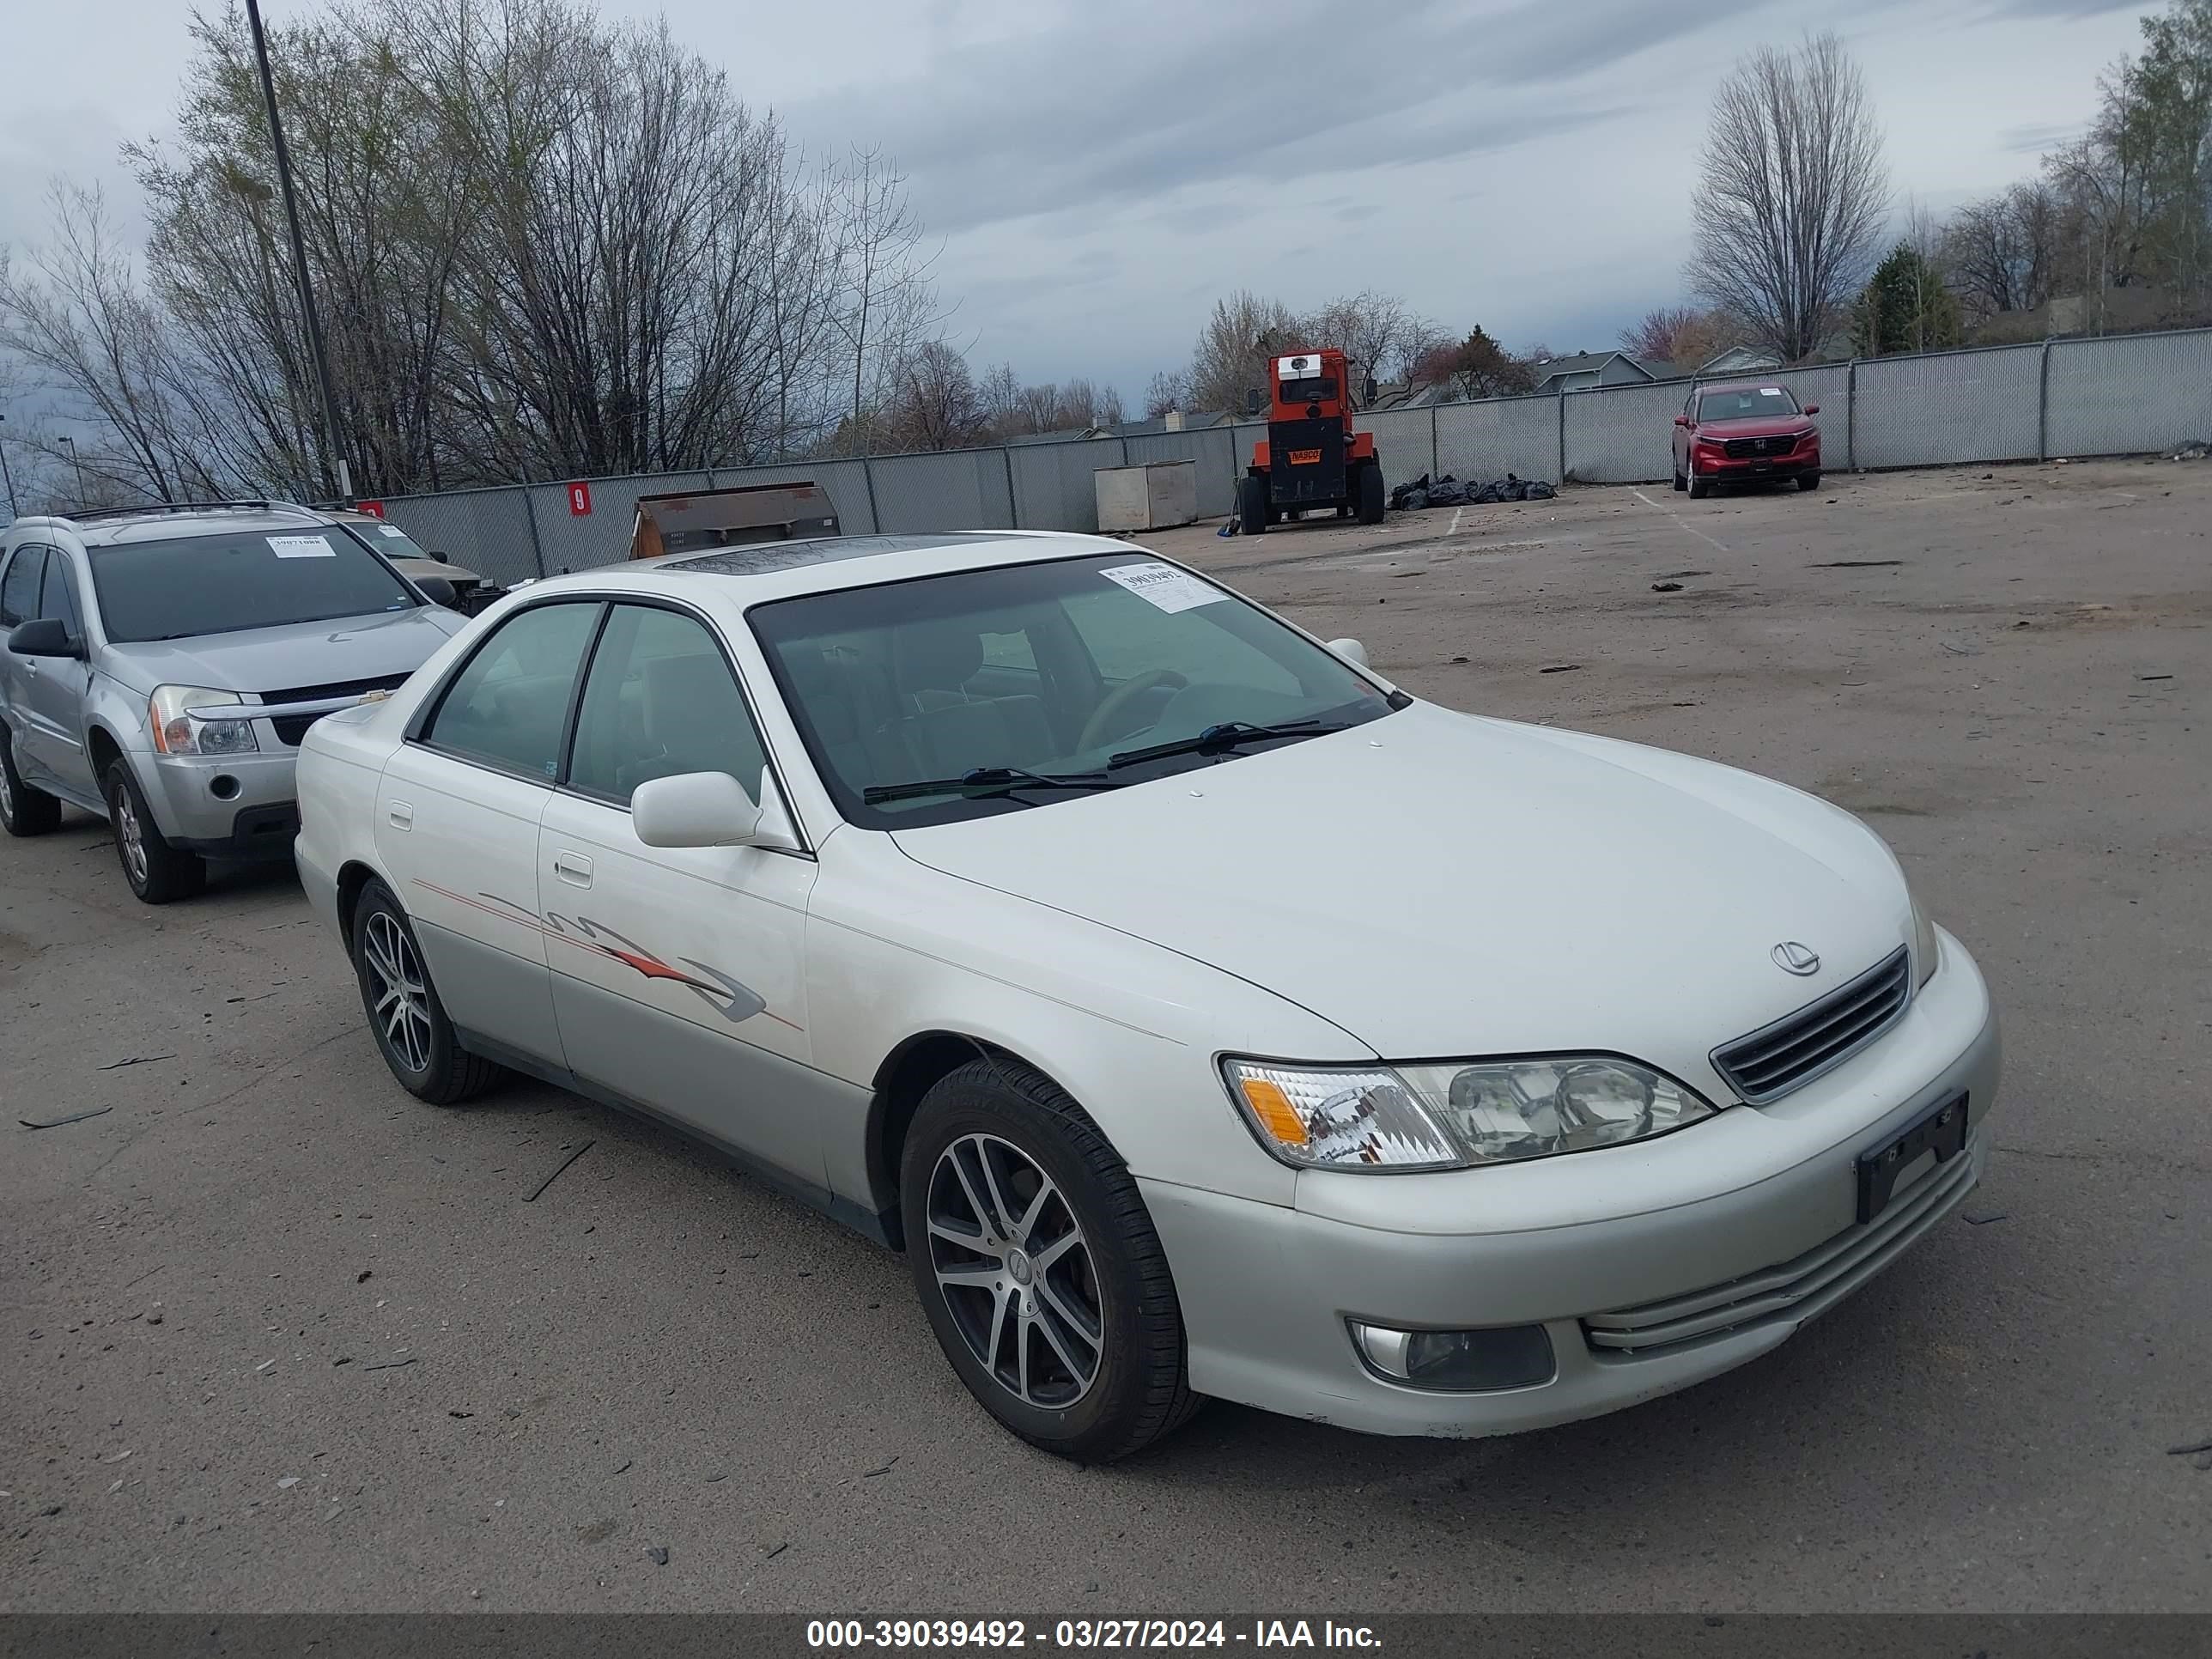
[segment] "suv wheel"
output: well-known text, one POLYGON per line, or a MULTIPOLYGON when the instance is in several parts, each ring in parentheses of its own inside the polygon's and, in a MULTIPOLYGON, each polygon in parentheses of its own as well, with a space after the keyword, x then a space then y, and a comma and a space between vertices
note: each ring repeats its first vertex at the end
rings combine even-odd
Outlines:
POLYGON ((351 946, 365 1012, 380 1048, 394 1076, 410 1092, 433 1104, 457 1104, 479 1093, 501 1074, 499 1066, 465 1049, 458 1041, 423 962, 409 921, 392 892, 382 882, 371 882, 356 906, 351 929, 351 946))
POLYGON ((1181 1316, 1164 1251, 1127 1168, 1077 1103, 1047 1079, 1010 1061, 979 1058, 944 1078, 926 1096, 906 1142, 901 1170, 908 1260, 925 1310, 945 1353, 973 1395, 1003 1425, 1036 1447, 1081 1462, 1108 1462, 1140 1450, 1183 1423, 1201 1401, 1188 1388, 1181 1316))
POLYGON ((26 837, 46 834, 58 826, 62 813, 58 799, 25 783, 17 772, 12 752, 12 735, 3 723, 0 725, 0 824, 11 836, 26 837))
POLYGON ((205 886, 206 864, 198 855, 172 845, 161 833, 125 760, 118 758, 110 764, 103 784, 114 842, 124 874, 135 896, 149 904, 164 904, 198 894, 205 886))

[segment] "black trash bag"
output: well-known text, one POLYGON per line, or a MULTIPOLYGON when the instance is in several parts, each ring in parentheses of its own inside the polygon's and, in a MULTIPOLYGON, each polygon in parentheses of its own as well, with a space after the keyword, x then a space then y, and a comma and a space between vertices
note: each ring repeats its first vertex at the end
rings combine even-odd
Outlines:
POLYGON ((1390 498, 1391 506, 1395 508, 1403 509, 1407 507, 1409 498, 1417 491, 1425 491, 1429 483, 1428 476, 1425 474, 1418 480, 1401 483, 1392 489, 1390 498))
POLYGON ((1527 482, 1523 494, 1524 499, 1532 501, 1554 499, 1557 494, 1555 488, 1549 483, 1540 479, 1527 482))
POLYGON ((1431 507, 1458 506, 1466 504, 1468 493, 1465 485, 1455 480, 1446 479, 1438 482, 1427 491, 1428 504, 1431 507))
POLYGON ((1409 492, 1403 503, 1404 510, 1413 511, 1423 510, 1430 505, 1428 491, 1416 487, 1409 492))
POLYGON ((1494 481, 1478 487, 1469 498, 1473 504, 1481 505, 1494 504, 1501 499, 1499 492, 1500 485, 1494 481))

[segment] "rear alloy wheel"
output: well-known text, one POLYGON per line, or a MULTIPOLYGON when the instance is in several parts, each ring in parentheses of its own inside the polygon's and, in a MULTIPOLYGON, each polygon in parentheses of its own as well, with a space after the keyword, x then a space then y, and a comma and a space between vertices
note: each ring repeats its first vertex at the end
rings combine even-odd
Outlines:
POLYGON ((1358 521, 1370 526, 1382 523, 1387 509, 1387 495, 1383 478, 1377 463, 1370 462, 1359 467, 1357 497, 1358 521))
POLYGON ((104 791, 118 860, 133 894, 148 904, 161 905, 198 894, 205 885, 206 864, 198 854, 173 845, 161 832, 125 760, 118 757, 107 769, 104 791))
POLYGON ((902 1212, 907 1218, 907 1249, 919 1295, 941 1347, 971 1393, 1002 1425, 1037 1447, 1082 1462, 1108 1462, 1139 1451, 1185 1421, 1200 1402, 1186 1383, 1182 1326, 1164 1254, 1130 1174, 1079 1105, 1048 1081, 1007 1060, 977 1059, 939 1080, 925 1098, 908 1135, 902 1162, 902 1212))
POLYGON ((28 837, 45 834, 58 827, 62 811, 58 799, 25 783, 16 770, 12 747, 12 735, 3 723, 0 725, 0 827, 12 836, 28 837))
POLYGON ((1268 524, 1267 480, 1262 476, 1247 473, 1239 486, 1238 513, 1241 532, 1250 535, 1263 534, 1268 524))
POLYGON ((456 1104, 477 1094, 501 1074, 500 1066, 464 1048, 457 1039, 422 960, 409 921, 389 888, 374 881, 362 893, 352 920, 352 949, 364 1008, 377 1043, 395 1078, 410 1092, 434 1104, 456 1104))
POLYGON ((1818 491, 1822 481, 1820 472, 1800 473, 1797 477, 1798 486, 1802 491, 1809 492, 1818 491))

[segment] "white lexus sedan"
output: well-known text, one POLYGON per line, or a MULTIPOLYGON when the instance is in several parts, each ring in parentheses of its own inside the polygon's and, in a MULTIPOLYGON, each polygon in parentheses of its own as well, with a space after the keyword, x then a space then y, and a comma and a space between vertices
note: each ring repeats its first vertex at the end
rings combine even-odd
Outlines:
POLYGON ((308 894, 350 953, 374 1035, 400 1085, 432 1103, 460 1103, 509 1068, 676 1126, 875 1239, 903 1250, 944 1353, 988 1411, 1032 1443, 1089 1462, 1136 1452, 1214 1395, 1365 1431, 1470 1437, 1557 1425, 1657 1396, 1753 1359, 1879 1273, 1959 1206, 1980 1173, 2000 1065, 1996 1018, 1976 963, 1917 907, 1891 851, 1849 814, 1778 783, 1668 751, 1455 713, 1395 690, 1347 639, 1328 645, 1196 573, 1122 542, 997 532, 798 541, 634 563, 532 584, 477 617, 387 701, 324 718, 301 750, 297 859, 308 894))

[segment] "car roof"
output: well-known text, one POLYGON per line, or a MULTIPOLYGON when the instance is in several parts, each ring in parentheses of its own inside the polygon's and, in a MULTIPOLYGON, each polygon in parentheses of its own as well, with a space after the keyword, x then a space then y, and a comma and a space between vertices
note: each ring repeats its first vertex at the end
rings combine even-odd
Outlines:
POLYGON ((330 525, 329 516, 300 506, 274 502, 264 505, 211 504, 202 507, 149 507, 142 510, 105 512, 80 519, 62 514, 36 520, 19 520, 9 528, 11 539, 17 530, 68 529, 87 549, 229 532, 252 532, 330 525))
POLYGON ((1116 551, 1127 553, 1133 562, 1154 556, 1143 549, 1109 537, 1056 532, 983 531, 907 535, 863 535, 755 544, 702 552, 681 553, 554 577, 529 585, 532 594, 568 589, 693 594, 726 599, 744 606, 825 591, 877 585, 921 577, 1116 551))

